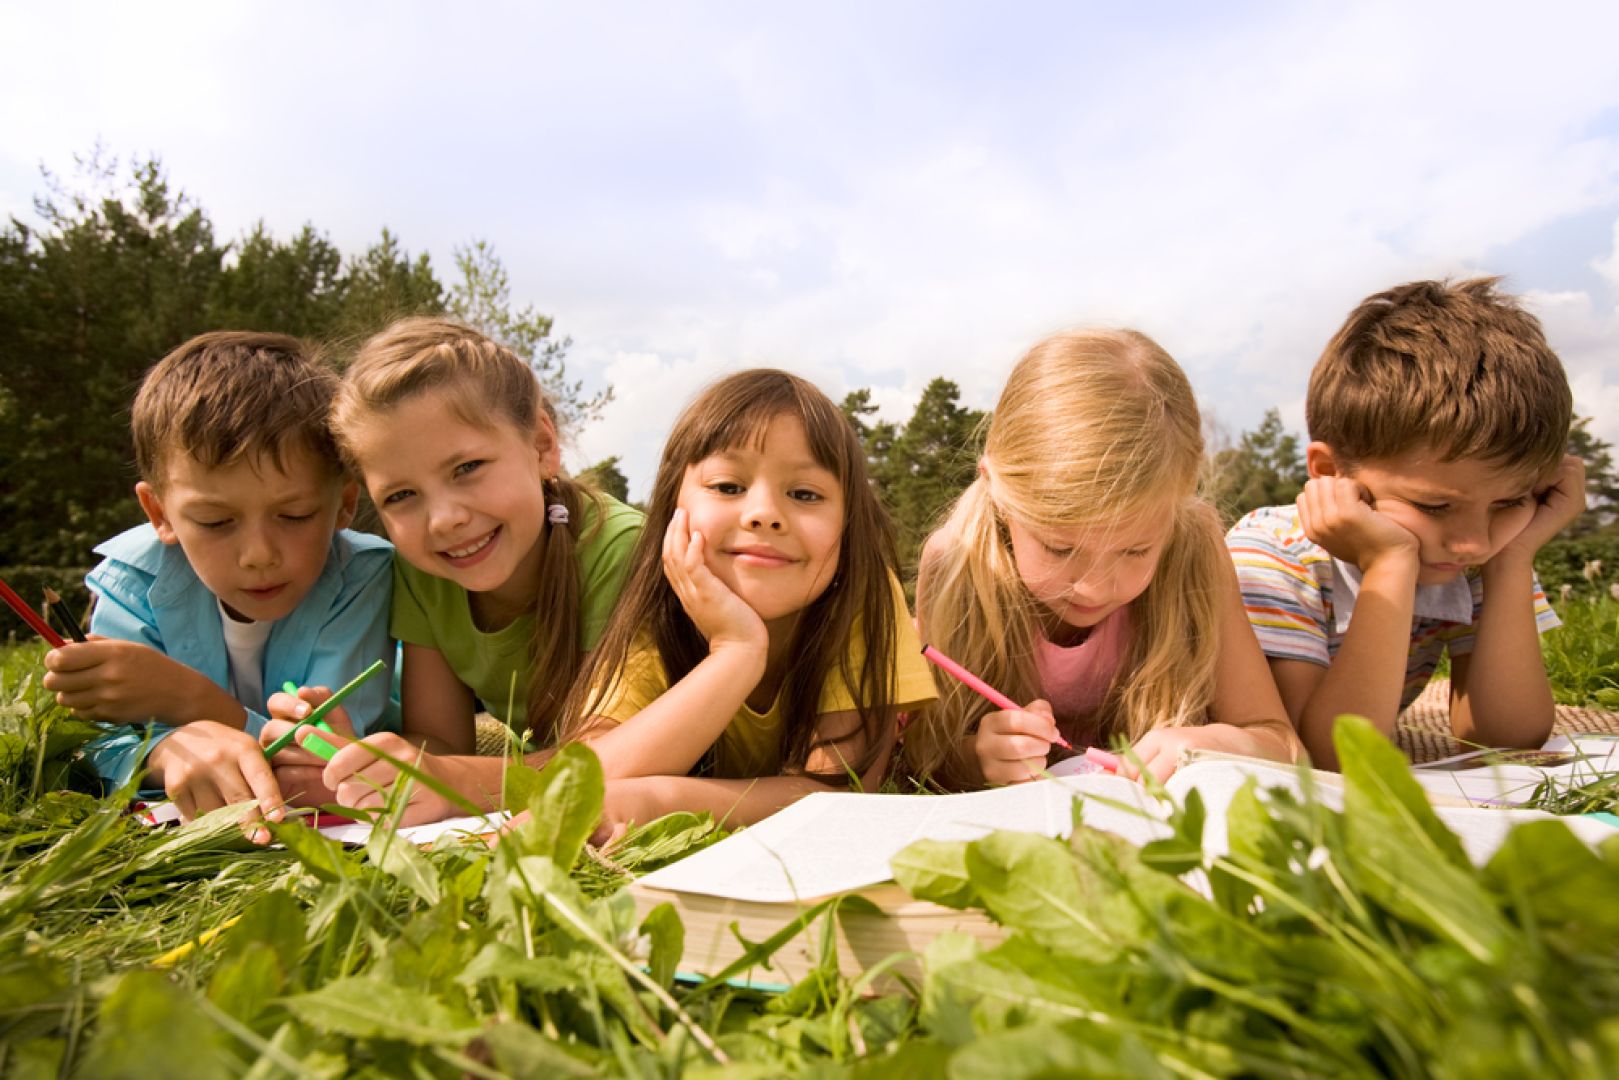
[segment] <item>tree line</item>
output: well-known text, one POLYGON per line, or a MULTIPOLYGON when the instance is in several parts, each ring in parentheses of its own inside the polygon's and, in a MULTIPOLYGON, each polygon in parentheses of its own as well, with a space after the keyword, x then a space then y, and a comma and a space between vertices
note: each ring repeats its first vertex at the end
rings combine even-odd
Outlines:
MULTIPOLYGON (((528 305, 514 308, 506 272, 493 247, 479 240, 456 249, 451 277, 442 280, 426 253, 413 254, 387 229, 364 251, 346 256, 312 223, 287 238, 276 237, 261 221, 233 240, 220 240, 206 211, 170 181, 156 158, 136 162, 124 172, 95 154, 84 160, 70 182, 47 174, 32 224, 13 217, 0 232, 0 492, 0 575, 31 596, 41 583, 76 592, 94 544, 139 521, 127 411, 143 370, 178 343, 205 330, 231 328, 280 332, 345 347, 405 314, 445 312, 510 345, 531 364, 568 422, 587 422, 599 415, 612 390, 589 395, 565 368, 571 338, 556 335, 552 319, 528 305)), ((902 561, 912 569, 926 534, 975 473, 986 413, 962 406, 957 385, 938 377, 928 384, 910 418, 902 423, 879 419, 869 388, 854 391, 841 403, 866 452, 871 476, 895 517, 902 561)), ((1256 506, 1290 502, 1305 481, 1302 444, 1273 410, 1235 441, 1212 437, 1207 489, 1229 519, 1256 506)), ((1574 548, 1559 557, 1570 567, 1619 545, 1612 519, 1619 492, 1609 445, 1591 434, 1582 418, 1570 443, 1589 463, 1592 509, 1575 529, 1574 548)), ((600 486, 628 501, 628 484, 617 456, 584 470, 600 486)))

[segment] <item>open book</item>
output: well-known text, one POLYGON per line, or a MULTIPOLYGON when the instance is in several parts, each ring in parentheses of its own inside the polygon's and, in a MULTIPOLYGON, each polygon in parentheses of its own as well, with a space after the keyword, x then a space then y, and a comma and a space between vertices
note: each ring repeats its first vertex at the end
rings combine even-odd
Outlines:
MULTIPOLYGON (((1065 837, 1071 828, 1073 797, 1083 796, 1082 823, 1142 843, 1170 835, 1165 808, 1138 783, 1108 774, 1060 776, 1010 787, 965 794, 933 796, 838 793, 814 793, 756 825, 641 879, 628 887, 643 915, 658 903, 671 903, 681 915, 686 935, 682 971, 712 976, 743 955, 742 939, 763 941, 824 898, 857 893, 876 906, 844 909, 832 930, 841 970, 858 973, 896 952, 919 952, 939 933, 954 929, 993 943, 1004 935, 981 911, 958 911, 910 898, 892 882, 892 857, 916 840, 973 840, 998 829, 1065 837)), ((1337 774, 1218 754, 1195 754, 1165 784, 1178 803, 1197 789, 1207 809, 1203 848, 1211 857, 1228 851, 1225 811, 1234 795, 1251 776, 1263 787, 1301 792, 1307 775, 1318 799, 1335 810, 1342 807, 1343 785, 1337 774)), ((1479 807, 1442 790, 1435 809, 1477 863, 1485 861, 1516 823, 1551 816, 1536 811, 1479 807)), ((774 955, 769 972, 753 971, 746 978, 755 987, 792 984, 818 963, 827 924, 822 919, 774 955)), ((1593 844, 1614 833, 1612 826, 1587 818, 1565 819, 1579 837, 1593 844)), ((918 976, 915 960, 890 969, 895 976, 918 976)), ((1510 775, 1499 783, 1520 783, 1510 775)))

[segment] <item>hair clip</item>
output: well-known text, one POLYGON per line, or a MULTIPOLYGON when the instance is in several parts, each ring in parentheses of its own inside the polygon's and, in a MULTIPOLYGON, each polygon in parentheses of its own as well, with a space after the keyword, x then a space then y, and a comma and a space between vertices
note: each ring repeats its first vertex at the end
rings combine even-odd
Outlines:
POLYGON ((547 506, 547 520, 553 525, 564 525, 569 523, 570 515, 568 507, 561 503, 552 503, 547 506))

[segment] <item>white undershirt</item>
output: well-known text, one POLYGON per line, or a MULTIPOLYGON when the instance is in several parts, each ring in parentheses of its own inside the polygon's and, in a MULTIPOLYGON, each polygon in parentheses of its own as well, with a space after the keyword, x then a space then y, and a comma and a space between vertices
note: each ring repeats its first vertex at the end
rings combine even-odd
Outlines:
POLYGON ((232 617, 220 602, 220 614, 229 664, 229 686, 232 696, 245 707, 255 712, 264 712, 267 696, 264 691, 263 660, 268 637, 274 625, 274 621, 259 621, 241 622, 232 617))

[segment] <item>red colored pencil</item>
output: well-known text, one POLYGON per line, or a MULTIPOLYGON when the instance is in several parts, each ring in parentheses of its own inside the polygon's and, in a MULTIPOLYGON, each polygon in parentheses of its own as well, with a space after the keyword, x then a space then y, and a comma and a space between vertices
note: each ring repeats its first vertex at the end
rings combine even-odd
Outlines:
MULTIPOLYGON (((923 656, 975 692, 1002 710, 1021 711, 1023 707, 933 646, 925 644, 922 649, 923 656)), ((1072 750, 1072 745, 1059 733, 1054 741, 1065 749, 1072 750)))
POLYGON ((55 649, 65 645, 66 641, 59 635, 17 594, 2 580, 0 580, 0 597, 37 633, 55 649))

